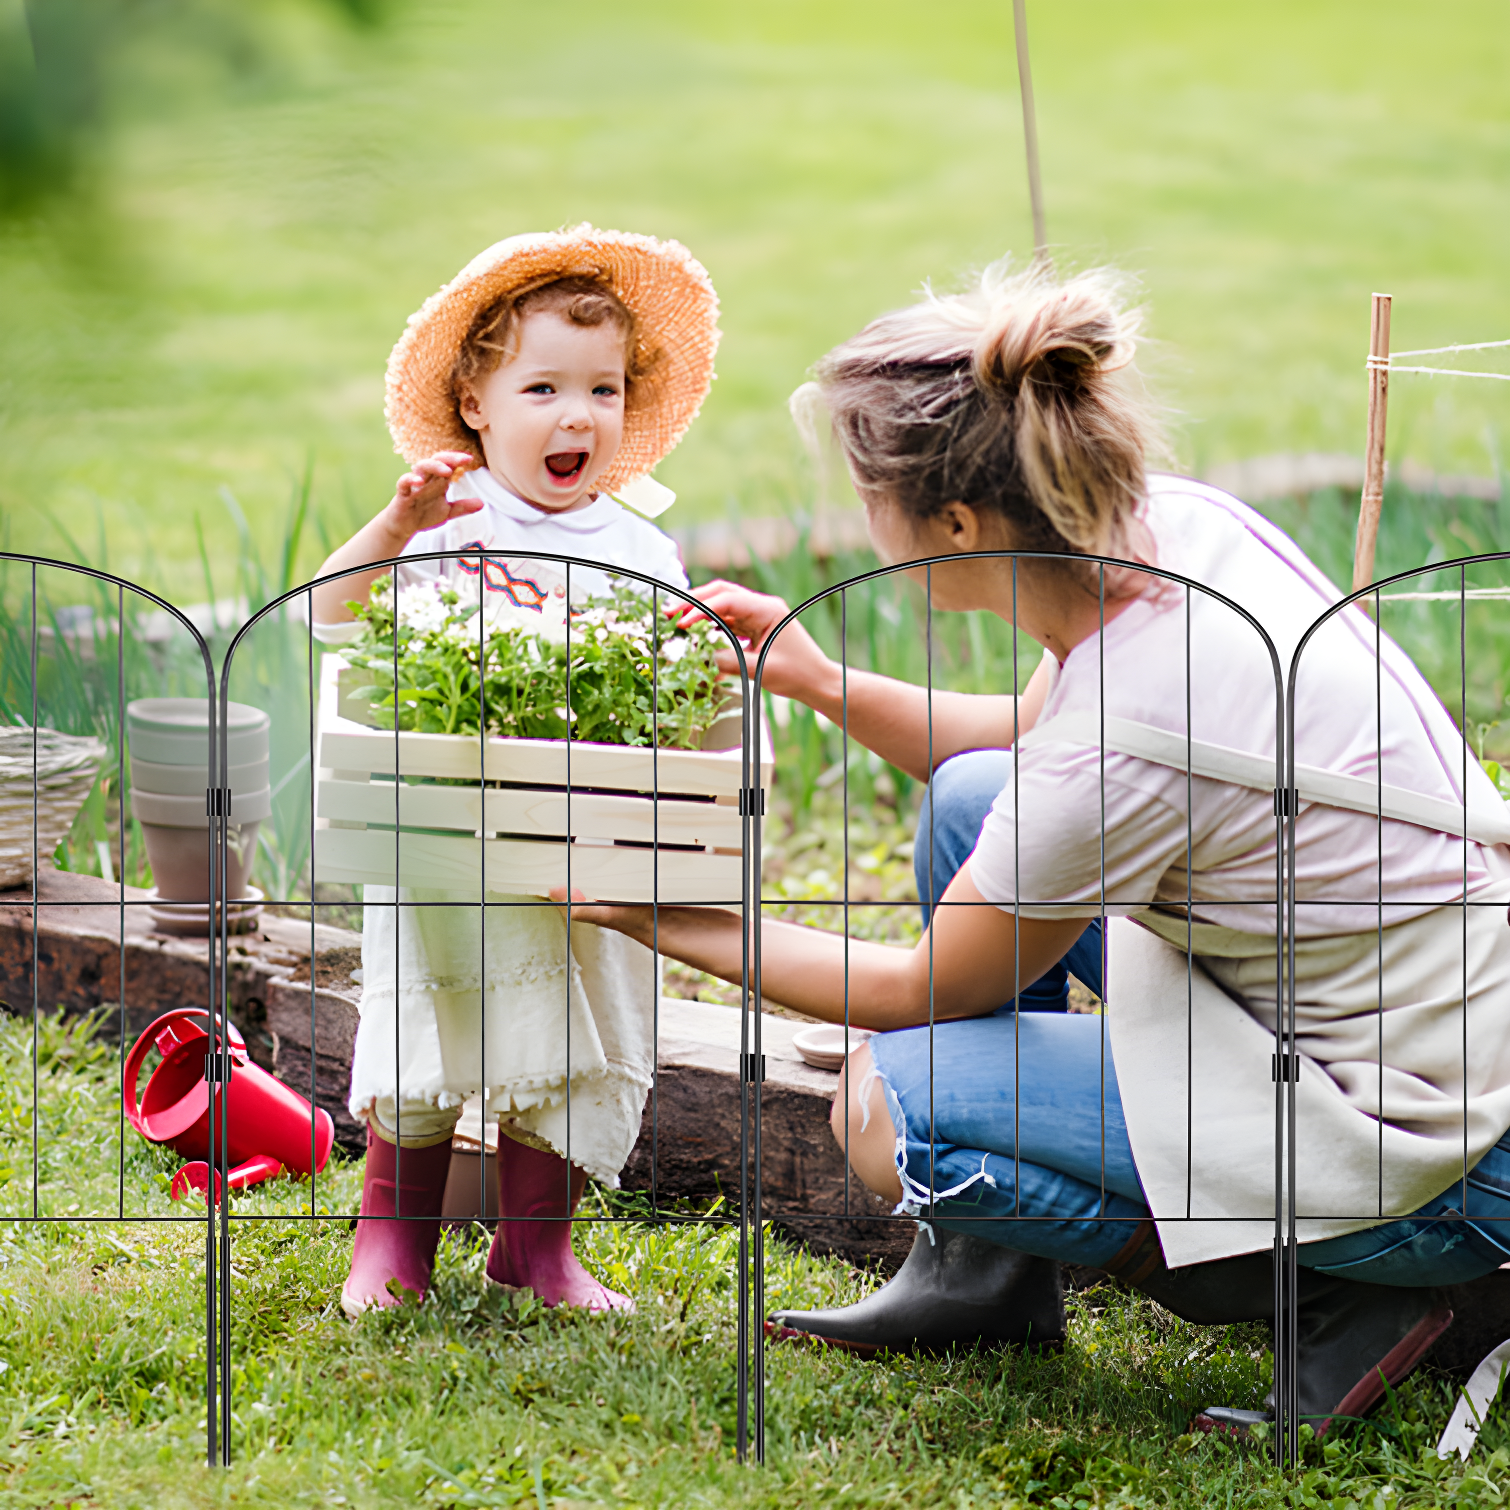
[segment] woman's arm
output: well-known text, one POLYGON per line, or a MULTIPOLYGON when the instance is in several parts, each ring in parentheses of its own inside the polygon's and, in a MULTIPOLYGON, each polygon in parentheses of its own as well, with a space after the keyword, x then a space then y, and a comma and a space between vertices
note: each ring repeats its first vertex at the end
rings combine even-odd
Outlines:
MULTIPOLYGON (((934 767, 964 750, 1011 747, 1018 735, 1030 729, 1047 693, 1047 672, 1042 666, 1032 675, 1020 698, 1009 695, 975 695, 925 688, 851 667, 846 676, 839 663, 829 658, 798 620, 784 628, 767 657, 763 686, 771 693, 799 700, 847 730, 859 743, 917 779, 927 782, 934 767)), ((699 600, 725 620, 746 643, 751 662, 789 609, 782 599, 754 592, 737 584, 717 581, 696 589, 699 600)), ((729 671, 736 669, 732 652, 724 652, 720 663, 729 671)))
MULTIPOLYGON (((762 926, 762 996, 826 1021, 844 1021, 847 971, 849 1020, 856 1026, 884 1030, 991 1013, 1059 961, 1088 925, 1085 919, 1019 919, 984 900, 971 881, 968 864, 955 876, 922 939, 912 948, 861 941, 799 925, 772 921, 762 926)), ((583 904, 572 907, 572 918, 615 929, 694 967, 738 984, 742 966, 740 916, 736 913, 713 908, 661 907, 654 935, 651 908, 583 904)))

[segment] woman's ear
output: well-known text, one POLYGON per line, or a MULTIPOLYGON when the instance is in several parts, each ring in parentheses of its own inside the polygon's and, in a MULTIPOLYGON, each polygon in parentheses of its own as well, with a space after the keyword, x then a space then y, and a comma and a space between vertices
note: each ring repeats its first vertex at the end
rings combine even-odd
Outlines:
POLYGON ((962 502, 954 501, 945 505, 936 517, 939 524, 947 533, 951 548, 962 554, 990 548, 984 541, 983 521, 975 508, 962 502))

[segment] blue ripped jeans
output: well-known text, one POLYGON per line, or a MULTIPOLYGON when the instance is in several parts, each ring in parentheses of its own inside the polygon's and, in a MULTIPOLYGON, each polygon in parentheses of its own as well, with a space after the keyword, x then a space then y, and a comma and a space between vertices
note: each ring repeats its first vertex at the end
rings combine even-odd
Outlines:
MULTIPOLYGON (((1056 969, 1021 993, 1021 1015, 1008 1003, 991 1016, 877 1034, 869 1044, 898 1136, 898 1161, 906 1206, 952 1229, 966 1231, 1020 1251, 1095 1267, 1109 1265, 1148 1213, 1132 1154, 1102 1017, 1065 1013, 1066 969, 1100 993, 1102 951, 1099 927, 1094 922, 1056 969)), ((1509 1133, 1467 1177, 1411 1215, 1347 1236, 1301 1246, 1298 1257, 1302 1266, 1368 1282, 1414 1287, 1466 1282, 1494 1270, 1510 1257, 1510 1140, 1509 1133)), ((920 898, 936 901, 973 848, 989 804, 1010 778, 1010 753, 992 751, 958 755, 937 770, 919 825, 916 853, 920 898)))

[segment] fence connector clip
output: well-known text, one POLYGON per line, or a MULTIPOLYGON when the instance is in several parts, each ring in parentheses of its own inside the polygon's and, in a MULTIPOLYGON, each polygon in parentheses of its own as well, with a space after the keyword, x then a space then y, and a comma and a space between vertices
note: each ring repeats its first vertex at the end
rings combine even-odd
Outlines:
POLYGON ((205 1054, 205 1079, 208 1084, 215 1084, 223 1082, 230 1078, 229 1074, 224 1072, 223 1057, 221 1052, 213 1051, 205 1054))
POLYGON ((741 1055, 741 1081, 748 1083, 763 1083, 766 1078, 766 1056, 762 1054, 745 1053, 741 1055))
POLYGON ((1274 812, 1277 817, 1285 817, 1294 816, 1298 810, 1298 792, 1296 788, 1290 787, 1280 787, 1274 789, 1274 812))
POLYGON ((765 815, 766 809, 764 788, 745 787, 740 789, 739 800, 739 811, 741 816, 765 815))
POLYGON ((1271 1078, 1275 1083, 1298 1081, 1300 1072, 1300 1055, 1291 1053, 1271 1055, 1271 1078))
POLYGON ((206 812, 209 817, 230 816, 232 795, 230 787, 212 787, 206 789, 206 812))

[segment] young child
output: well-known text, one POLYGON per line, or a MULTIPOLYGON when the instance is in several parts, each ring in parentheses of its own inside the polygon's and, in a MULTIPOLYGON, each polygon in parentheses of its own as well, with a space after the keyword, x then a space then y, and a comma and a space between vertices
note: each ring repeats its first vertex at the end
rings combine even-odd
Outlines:
MULTIPOLYGON (((646 476, 687 430, 709 389, 717 340, 717 299, 705 270, 678 243, 586 227, 511 238, 486 250, 412 316, 388 363, 386 417, 397 448, 410 465, 388 506, 324 564, 321 575, 370 562, 481 545, 491 556, 404 565, 397 588, 434 578, 556 618, 566 614, 564 563, 510 557, 509 551, 549 552, 637 570, 674 586, 688 585, 673 541, 609 495, 646 476)), ((455 1126, 464 1100, 480 1091, 499 1122, 499 1205, 500 1221, 487 1264, 490 1279, 531 1289, 545 1301, 606 1310, 631 1304, 590 1277, 572 1252, 570 1220, 589 1174, 613 1185, 635 1142, 654 1067, 655 959, 641 946, 588 925, 570 925, 542 899, 489 891, 485 910, 474 893, 366 886, 363 934, 364 991, 352 1073, 350 1110, 368 1124, 368 1155, 353 1260, 341 1301, 348 1314, 395 1302, 389 1281, 423 1295, 430 1279, 455 1126)), ((357 632, 347 602, 364 600, 383 567, 314 590, 314 633, 336 646, 357 632)), ((572 567, 571 598, 606 589, 605 572, 572 567)))

